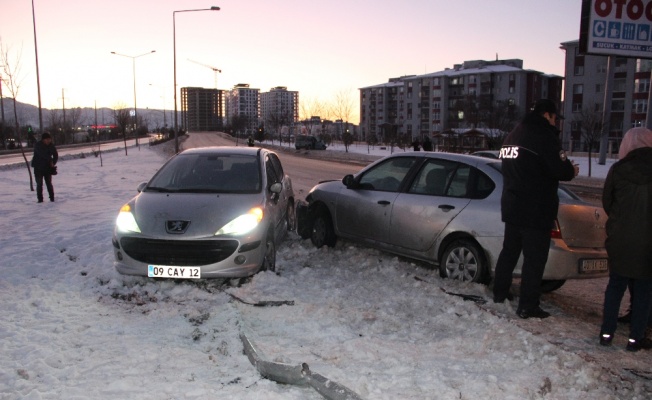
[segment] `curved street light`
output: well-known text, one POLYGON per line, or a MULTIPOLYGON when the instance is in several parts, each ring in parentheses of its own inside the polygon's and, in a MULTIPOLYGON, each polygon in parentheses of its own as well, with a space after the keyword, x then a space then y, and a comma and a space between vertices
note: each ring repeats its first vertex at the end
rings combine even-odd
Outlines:
POLYGON ((221 7, 214 6, 204 9, 199 9, 181 10, 173 11, 173 46, 174 68, 174 87, 173 85, 174 93, 174 127, 175 149, 175 153, 179 152, 178 134, 177 95, 177 81, 176 58, 176 26, 175 19, 176 13, 186 12, 209 11, 219 11, 221 7))
POLYGON ((151 54, 156 52, 156 50, 152 50, 152 51, 135 56, 133 56, 122 54, 112 51, 111 54, 126 57, 132 59, 133 75, 133 80, 134 102, 134 127, 136 143, 139 149, 138 134, 137 104, 136 97, 136 77, 135 60, 140 57, 151 54))

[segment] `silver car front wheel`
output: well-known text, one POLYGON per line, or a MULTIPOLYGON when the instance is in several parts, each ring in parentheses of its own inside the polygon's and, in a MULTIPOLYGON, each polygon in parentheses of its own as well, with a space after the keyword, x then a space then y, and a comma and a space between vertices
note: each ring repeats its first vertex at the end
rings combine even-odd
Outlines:
POLYGON ((468 240, 462 239, 452 242, 446 249, 440 263, 440 273, 445 277, 458 280, 476 282, 480 283, 484 281, 486 274, 486 265, 482 256, 482 253, 478 245, 468 240))
POLYGON ((267 236, 265 246, 265 253, 261 269, 263 271, 267 270, 268 271, 275 272, 276 270, 275 266, 276 258, 276 249, 273 235, 270 231, 267 236))

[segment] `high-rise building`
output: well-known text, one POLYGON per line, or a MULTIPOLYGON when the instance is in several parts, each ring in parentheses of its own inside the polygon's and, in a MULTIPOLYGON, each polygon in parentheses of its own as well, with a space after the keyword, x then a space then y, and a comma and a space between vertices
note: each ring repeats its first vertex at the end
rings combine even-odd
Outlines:
POLYGON ((223 91, 218 89, 210 89, 195 87, 185 87, 181 89, 181 118, 182 126, 188 131, 217 131, 223 129, 224 121, 224 110, 223 91))
POLYGON ((562 77, 523 68, 523 61, 518 59, 486 61, 479 60, 467 61, 442 71, 420 75, 412 75, 389 79, 387 83, 360 88, 360 128, 363 138, 375 137, 381 139, 384 128, 389 127, 397 134, 411 139, 424 137, 455 129, 489 128, 502 130, 509 129, 529 110, 536 100, 544 97, 561 103, 562 77))
POLYGON ((562 141, 564 145, 578 151, 588 151, 590 141, 594 151, 599 150, 598 144, 601 140, 604 122, 607 124, 607 143, 611 143, 612 152, 616 150, 624 133, 633 126, 645 126, 650 86, 650 72, 652 68, 652 60, 619 57, 613 56, 613 67, 610 93, 606 93, 609 56, 581 54, 579 50, 579 40, 561 43, 561 49, 565 50, 565 59, 564 124, 562 141), (602 119, 606 95, 609 100, 607 117, 602 119), (593 135, 590 130, 598 130, 593 135))
POLYGON ((241 134, 252 134, 258 129, 260 115, 259 114, 259 89, 250 88, 248 84, 241 83, 234 86, 227 94, 226 98, 227 124, 233 126, 236 121, 241 134))
POLYGON ((266 133, 275 133, 283 127, 291 127, 299 120, 299 105, 298 100, 299 96, 298 91, 288 91, 286 87, 279 86, 273 88, 268 92, 260 93, 260 103, 261 109, 260 117, 266 133))

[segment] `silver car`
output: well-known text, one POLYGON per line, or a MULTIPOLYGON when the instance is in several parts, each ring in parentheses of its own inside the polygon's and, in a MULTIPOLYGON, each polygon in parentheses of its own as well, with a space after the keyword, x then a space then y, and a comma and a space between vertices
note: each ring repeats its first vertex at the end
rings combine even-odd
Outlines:
POLYGON ((284 172, 278 155, 262 148, 236 147, 210 147, 187 150, 171 158, 150 180, 138 186, 139 194, 122 207, 117 219, 112 240, 115 258, 114 267, 122 274, 181 279, 246 277, 262 270, 275 270, 276 246, 296 224, 294 198, 291 180, 284 172))
MULTIPOLYGON (((502 190, 501 160, 459 154, 424 152, 408 152, 395 154, 376 161, 355 175, 346 175, 342 181, 323 182, 312 188, 304 203, 297 205, 298 231, 303 238, 310 238, 317 247, 334 245, 337 237, 347 238, 393 253, 438 265, 442 276, 477 282, 487 282, 492 275, 498 256, 502 248, 504 225, 501 221, 500 202, 502 190)), ((568 279, 601 277, 607 275, 608 265, 606 251, 604 247, 606 215, 603 209, 584 202, 563 186, 559 189, 560 205, 557 219, 551 230, 550 252, 544 275, 543 291, 557 290, 568 279)), ((522 257, 514 273, 519 274, 522 263, 522 257)))

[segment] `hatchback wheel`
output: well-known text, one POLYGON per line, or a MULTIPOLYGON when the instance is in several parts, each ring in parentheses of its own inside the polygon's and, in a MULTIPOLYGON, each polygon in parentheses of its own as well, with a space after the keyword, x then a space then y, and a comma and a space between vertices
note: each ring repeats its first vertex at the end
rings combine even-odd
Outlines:
POLYGON ((482 283, 486 275, 486 266, 482 256, 482 252, 478 245, 471 241, 462 239, 463 240, 456 240, 447 247, 440 262, 440 271, 442 276, 452 279, 482 283))
POLYGON ((314 217, 311 239, 312 242, 318 249, 325 245, 332 247, 336 244, 336 238, 331 218, 327 211, 322 210, 314 217))
POLYGON ((276 258, 276 248, 273 235, 270 231, 267 236, 266 240, 265 249, 265 254, 261 268, 262 271, 268 271, 275 272, 276 270, 275 266, 276 258))

